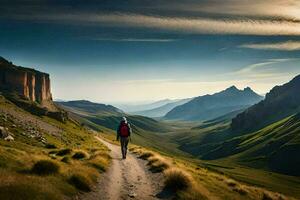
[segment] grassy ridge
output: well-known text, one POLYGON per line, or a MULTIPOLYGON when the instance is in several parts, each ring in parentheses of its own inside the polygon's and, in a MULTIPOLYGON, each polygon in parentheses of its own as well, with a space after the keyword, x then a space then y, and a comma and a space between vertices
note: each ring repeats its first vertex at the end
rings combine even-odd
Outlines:
POLYGON ((148 160, 149 169, 155 173, 159 170, 160 171, 164 172, 165 182, 165 190, 170 190, 175 193, 177 199, 188 199, 192 200, 207 199, 251 199, 255 200, 260 199, 293 199, 293 197, 289 197, 275 192, 272 192, 262 187, 257 187, 237 181, 224 174, 217 173, 212 170, 208 170, 203 164, 199 165, 199 160, 185 159, 164 154, 164 155, 157 151, 153 151, 138 146, 134 146, 130 148, 133 153, 137 154, 140 158, 148 160))
POLYGON ((78 191, 82 189, 74 181, 74 177, 83 177, 81 183, 90 188, 96 183, 97 178, 108 167, 109 163, 108 149, 94 139, 94 134, 90 131, 80 126, 76 123, 72 121, 62 123, 47 117, 38 117, 24 111, 8 101, 1 97, 0 100, 0 126, 7 128, 15 140, 10 142, 0 139, 0 199, 63 199, 77 195, 78 191), (86 156, 79 159, 72 156, 79 152, 84 152, 86 156), (30 121, 21 121, 25 119, 30 121))

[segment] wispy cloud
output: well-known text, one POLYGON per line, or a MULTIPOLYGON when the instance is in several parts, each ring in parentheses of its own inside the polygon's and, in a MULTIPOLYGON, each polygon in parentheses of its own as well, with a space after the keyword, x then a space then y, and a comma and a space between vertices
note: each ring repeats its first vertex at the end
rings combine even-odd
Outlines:
POLYGON ((262 78, 266 80, 268 78, 275 78, 294 75, 300 72, 299 68, 295 67, 299 60, 298 58, 284 58, 282 59, 269 59, 262 62, 249 65, 239 70, 232 73, 232 75, 237 76, 240 78, 246 78, 244 77, 251 78, 260 79, 262 78), (284 67, 280 64, 284 63, 284 67))
POLYGON ((300 41, 284 41, 286 42, 270 43, 265 43, 247 44, 242 45, 239 47, 246 48, 254 49, 267 50, 271 50, 288 51, 299 51, 300 49, 300 41))
POLYGON ((191 11, 203 12, 215 14, 224 14, 228 16, 236 16, 257 18, 280 19, 290 21, 296 21, 300 20, 300 12, 299 14, 300 2, 297 0, 255 0, 247 1, 225 0, 221 1, 217 0, 209 0, 211 1, 206 1, 199 3, 195 3, 192 7, 191 4, 186 5, 182 5, 183 9, 191 11))
POLYGON ((257 20, 225 19, 199 18, 172 17, 168 17, 121 13, 118 14, 61 14, 51 15, 19 16, 19 20, 35 20, 46 21, 56 23, 73 23, 79 25, 109 26, 118 27, 129 27, 155 29, 173 32, 201 34, 227 34, 250 35, 291 35, 300 36, 300 23, 280 20, 257 20))
POLYGON ((164 43, 162 42, 172 42, 177 40, 173 39, 168 39, 152 38, 89 38, 87 39, 98 41, 107 41, 124 42, 151 42, 149 43, 153 42, 156 43, 160 42, 164 43))

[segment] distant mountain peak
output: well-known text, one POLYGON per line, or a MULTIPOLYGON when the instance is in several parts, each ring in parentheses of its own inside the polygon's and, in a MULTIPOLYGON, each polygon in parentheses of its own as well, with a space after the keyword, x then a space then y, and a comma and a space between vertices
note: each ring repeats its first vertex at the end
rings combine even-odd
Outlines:
POLYGON ((251 89, 253 88, 247 87, 246 88, 245 87, 243 91, 245 92, 247 92, 256 93, 251 89))
POLYGON ((250 89, 240 90, 235 86, 232 86, 222 91, 211 95, 206 95, 197 97, 190 101, 182 105, 180 105, 174 108, 169 112, 165 116, 166 119, 173 119, 180 120, 178 119, 189 120, 208 120, 213 119, 234 111, 244 109, 261 101, 263 98, 254 92, 250 89))
POLYGON ((228 95, 229 94, 237 94, 241 92, 241 90, 239 90, 236 86, 232 85, 234 86, 229 87, 226 89, 220 92, 214 94, 228 95))
POLYGON ((239 89, 235 86, 234 85, 230 87, 225 90, 226 91, 239 91, 239 89))

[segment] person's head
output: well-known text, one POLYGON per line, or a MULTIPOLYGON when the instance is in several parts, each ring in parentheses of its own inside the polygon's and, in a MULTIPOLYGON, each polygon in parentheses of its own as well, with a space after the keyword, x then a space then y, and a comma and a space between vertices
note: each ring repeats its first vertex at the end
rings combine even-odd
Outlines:
POLYGON ((123 123, 127 123, 127 121, 126 117, 123 117, 121 121, 123 123))

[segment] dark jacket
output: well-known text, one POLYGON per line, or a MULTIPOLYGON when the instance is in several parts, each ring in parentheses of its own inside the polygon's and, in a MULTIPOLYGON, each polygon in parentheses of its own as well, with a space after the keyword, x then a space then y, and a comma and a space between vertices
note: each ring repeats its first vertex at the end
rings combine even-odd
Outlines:
POLYGON ((130 125, 127 121, 127 123, 123 121, 121 121, 118 127, 117 132, 117 139, 118 141, 121 136, 119 135, 121 134, 120 131, 121 127, 123 124, 123 123, 127 124, 129 131, 128 136, 129 138, 132 132, 132 130, 130 125))

